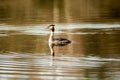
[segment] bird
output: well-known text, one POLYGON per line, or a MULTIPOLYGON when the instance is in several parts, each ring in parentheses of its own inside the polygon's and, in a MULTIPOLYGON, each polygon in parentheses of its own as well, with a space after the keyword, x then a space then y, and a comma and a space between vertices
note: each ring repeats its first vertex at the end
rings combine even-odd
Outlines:
POLYGON ((71 43, 71 41, 65 38, 54 38, 55 25, 52 24, 48 26, 49 30, 51 31, 48 41, 49 46, 51 53, 52 56, 56 55, 55 54, 54 50, 54 46, 65 46, 71 43))
POLYGON ((64 46, 70 43, 71 43, 71 41, 65 38, 54 38, 55 25, 53 24, 52 24, 48 26, 50 31, 51 31, 48 42, 50 43, 48 44, 53 44, 55 46, 64 46))

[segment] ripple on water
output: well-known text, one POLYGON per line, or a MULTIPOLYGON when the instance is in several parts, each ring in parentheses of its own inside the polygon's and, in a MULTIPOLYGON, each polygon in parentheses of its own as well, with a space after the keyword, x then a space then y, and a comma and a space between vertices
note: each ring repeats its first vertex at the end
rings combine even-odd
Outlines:
MULTIPOLYGON (((0 25, 0 30, 5 31, 18 31, 17 35, 19 33, 20 34, 35 35, 45 35, 49 34, 49 29, 48 31, 47 26, 50 24, 44 24, 42 25, 28 26, 18 26, 14 27, 16 26, 4 25, 0 25)), ((59 34, 61 33, 65 33, 65 32, 61 30, 67 30, 80 29, 84 29, 82 28, 87 29, 100 29, 109 28, 107 29, 111 28, 115 28, 118 27, 119 29, 120 25, 120 24, 68 24, 70 25, 66 24, 56 24, 56 34, 59 33, 59 34)), ((89 33, 85 32, 79 32, 75 33, 75 34, 96 34, 96 32, 87 32, 89 33)), ((1 36, 6 36, 6 34, 1 34, 1 36)), ((74 34, 74 33, 67 33, 70 34, 74 34)))
POLYGON ((83 74, 84 74, 85 70, 84 72, 85 69, 98 68, 105 64, 110 62, 113 61, 120 61, 119 59, 111 59, 96 57, 64 57, 57 57, 45 56, 29 54, 1 54, 0 57, 0 76, 4 78, 7 75, 8 78, 29 78, 30 76, 30 75, 35 78, 42 79, 46 79, 51 80, 56 77, 62 79, 64 79, 63 78, 67 80, 71 79, 75 80, 74 79, 80 80, 78 79, 86 79, 83 74))

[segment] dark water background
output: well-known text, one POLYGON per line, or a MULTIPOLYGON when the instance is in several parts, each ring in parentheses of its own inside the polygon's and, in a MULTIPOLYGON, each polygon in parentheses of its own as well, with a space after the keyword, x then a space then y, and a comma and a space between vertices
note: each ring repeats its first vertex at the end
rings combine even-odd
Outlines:
POLYGON ((4 24, 3 23, 15 25, 27 25, 40 24, 44 24, 49 23, 47 24, 54 23, 119 23, 120 21, 120 11, 119 6, 120 8, 119 1, 120 0, 103 0, 105 1, 97 0, 78 0, 74 1, 66 0, 30 0, 10 0, 12 1, 4 0, 0 0, 0 23, 4 24))
POLYGON ((120 26, 119 22, 120 18, 119 9, 119 0, 104 0, 103 2, 100 0, 78 0, 74 1, 66 0, 43 0, 13 0, 9 1, 5 0, 0 0, 0 80, 119 80, 120 78, 120 35, 119 37, 120 31, 120 26), (72 41, 72 43, 68 45, 60 47, 55 45, 54 49, 55 51, 55 55, 53 58, 50 54, 50 50, 48 44, 48 40, 50 32, 47 27, 51 23, 56 24, 55 37, 63 37, 68 39, 72 41))

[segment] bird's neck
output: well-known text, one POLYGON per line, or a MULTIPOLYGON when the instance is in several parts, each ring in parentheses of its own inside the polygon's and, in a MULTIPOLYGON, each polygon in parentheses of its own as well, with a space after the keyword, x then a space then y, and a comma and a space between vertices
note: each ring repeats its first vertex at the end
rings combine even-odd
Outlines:
POLYGON ((51 43, 53 41, 54 37, 54 32, 52 30, 49 38, 49 42, 51 43))

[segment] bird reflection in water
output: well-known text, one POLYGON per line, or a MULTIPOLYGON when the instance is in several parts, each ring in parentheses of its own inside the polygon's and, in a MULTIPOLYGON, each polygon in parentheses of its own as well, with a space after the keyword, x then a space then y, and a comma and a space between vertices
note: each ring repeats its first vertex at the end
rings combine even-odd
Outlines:
POLYGON ((51 24, 53 25, 49 25, 49 28, 51 32, 50 35, 48 42, 51 53, 52 56, 55 56, 54 47, 55 46, 65 46, 71 43, 71 41, 65 38, 54 38, 54 33, 55 29, 54 26, 56 25, 51 24))

